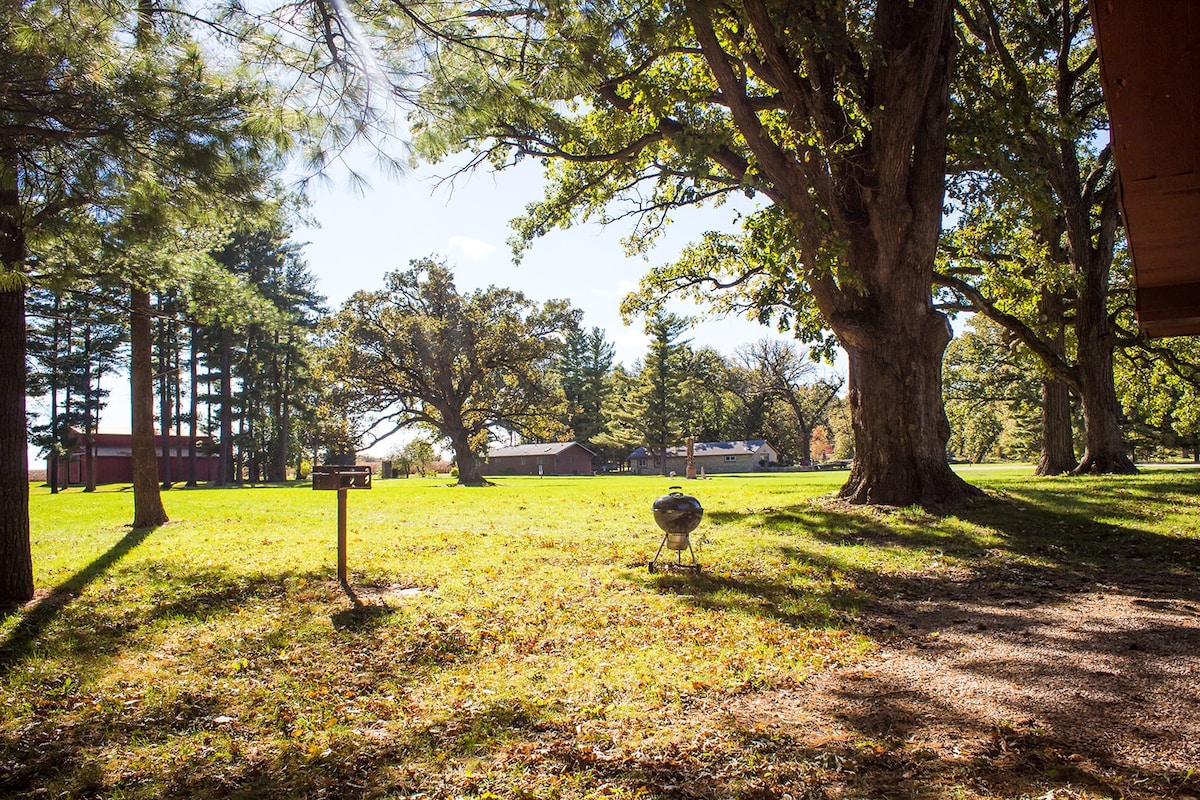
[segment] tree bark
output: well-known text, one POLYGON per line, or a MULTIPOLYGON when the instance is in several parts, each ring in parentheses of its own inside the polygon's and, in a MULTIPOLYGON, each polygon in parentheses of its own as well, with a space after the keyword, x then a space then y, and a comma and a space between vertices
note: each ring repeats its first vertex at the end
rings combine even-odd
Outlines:
POLYGON ((134 512, 133 529, 154 528, 169 521, 161 500, 154 426, 154 403, 152 313, 149 291, 133 288, 130 293, 131 311, 131 409, 134 512))
POLYGON ((0 608, 10 608, 33 599, 34 589, 30 539, 28 449, 26 410, 27 375, 25 299, 23 282, 26 251, 25 231, 22 226, 15 159, 11 152, 0 153, 0 608))
POLYGON ((189 374, 189 405, 190 409, 189 420, 188 475, 186 486, 193 487, 198 486, 197 475, 198 407, 199 403, 198 378, 198 365, 199 349, 198 340, 199 330, 197 325, 193 323, 189 329, 190 345, 189 374))
POLYGON ((98 414, 99 376, 95 376, 97 385, 94 390, 92 363, 93 356, 92 339, 92 323, 89 315, 84 328, 85 371, 84 382, 85 389, 84 406, 84 479, 85 485, 84 492, 90 493, 96 491, 95 464, 95 431, 98 414))
POLYGON ((51 494, 57 494, 59 486, 58 475, 58 467, 59 463, 58 452, 61 436, 58 411, 58 391, 61 378, 59 368, 62 358, 60 350, 61 295, 56 291, 54 302, 54 319, 52 325, 52 337, 50 379, 50 443, 47 453, 47 480, 51 494))
POLYGON ((455 452, 455 459, 458 469, 458 485, 477 487, 491 485, 480 473, 478 463, 470 444, 470 439, 467 431, 461 427, 454 427, 447 431, 451 440, 451 444, 455 452))
MULTIPOLYGON (((1079 465, 1075 456, 1070 391, 1069 384, 1054 374, 1043 379, 1041 419, 1042 425, 1042 451, 1034 473, 1039 476, 1059 475, 1071 472, 1079 465)), ((1051 333, 1047 335, 1047 345, 1056 357, 1046 362, 1052 369, 1056 363, 1066 364, 1066 319, 1064 298, 1058 293, 1044 289, 1039 302, 1039 315, 1051 333)), ((1051 243, 1057 258, 1065 258, 1065 254, 1058 254, 1062 228, 1055 219, 1048 219, 1043 231, 1043 240, 1051 243)))
POLYGON ((173 484, 173 472, 171 438, 171 384, 169 370, 169 359, 170 337, 168 329, 167 310, 164 294, 160 292, 158 296, 159 320, 159 334, 157 338, 159 382, 159 405, 160 427, 162 442, 162 458, 160 472, 162 490, 169 490, 173 484))
POLYGON ((1073 474, 1134 474, 1138 471, 1126 450, 1120 425, 1120 404, 1116 394, 1112 364, 1113 348, 1105 319, 1102 337, 1086 332, 1082 318, 1077 326, 1079 332, 1079 355, 1080 395, 1083 407, 1086 432, 1086 448, 1082 459, 1073 474), (1099 339, 1108 341, 1089 341, 1085 339, 1099 339))
POLYGON ((219 386, 220 400, 219 424, 220 432, 217 486, 227 486, 234 478, 233 439, 232 356, 232 349, 227 331, 221 331, 219 341, 221 364, 221 374, 219 386))
POLYGON ((958 504, 980 493, 951 470, 945 453, 951 430, 942 405, 941 378, 942 354, 952 335, 945 316, 928 307, 921 326, 912 326, 912 321, 903 317, 889 321, 884 317, 848 335, 838 332, 849 356, 849 398, 856 453, 849 478, 839 496, 855 504, 946 506, 958 504))
MULTIPOLYGON (((1113 358, 1116 341, 1110 325, 1107 306, 1118 216, 1116 187, 1113 183, 1099 200, 1098 222, 1094 225, 1088 202, 1082 200, 1067 207, 1067 233, 1071 254, 1071 262, 1078 281, 1075 328, 1077 357, 1078 389, 1084 413, 1086 441, 1084 456, 1072 474, 1133 474, 1137 471, 1125 448, 1120 424, 1121 408, 1115 389, 1113 358)), ((1065 171, 1070 178, 1078 173, 1078 164, 1072 160, 1065 171)))
POLYGON ((1070 394, 1068 384, 1055 378, 1048 378, 1043 381, 1042 392, 1043 401, 1041 411, 1042 433, 1042 451, 1034 473, 1039 476, 1053 476, 1072 472, 1077 466, 1074 449, 1070 394))
POLYGON ((284 356, 282 374, 277 391, 279 395, 279 433, 277 458, 279 472, 275 479, 281 481, 287 481, 287 468, 289 460, 291 432, 290 388, 291 372, 291 356, 290 347, 284 356))

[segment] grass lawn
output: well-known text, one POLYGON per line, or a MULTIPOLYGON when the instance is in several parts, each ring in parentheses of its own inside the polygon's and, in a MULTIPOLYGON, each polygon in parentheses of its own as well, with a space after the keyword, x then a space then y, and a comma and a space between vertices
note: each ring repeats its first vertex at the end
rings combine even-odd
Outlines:
MULTIPOLYGON (((874 605, 914 586, 968 580, 1008 592, 1014 572, 1034 584, 1070 587, 1114 582, 1200 585, 1200 471, 1149 471, 1131 478, 1033 479, 1025 469, 966 471, 994 499, 946 517, 914 509, 853 510, 829 501, 845 472, 723 477, 686 484, 707 510, 694 539, 703 573, 650 573, 645 566, 661 542, 649 506, 672 482, 657 477, 505 478, 486 490, 449 487, 445 478, 382 481, 349 495, 350 595, 336 583, 336 495, 300 485, 229 489, 177 489, 164 495, 172 523, 151 531, 129 531, 133 499, 126 486, 52 495, 35 486, 31 503, 37 602, 0 620, 0 795, 19 797, 408 797, 453 798, 861 797, 840 766, 817 753, 795 754, 778 734, 738 728, 720 709, 733 698, 799 687, 814 675, 867 658, 881 645, 870 619, 874 605)), ((967 778, 957 785, 933 783, 887 797, 993 797, 967 778)), ((1063 787, 1049 770, 1038 786, 1041 793, 1063 787)), ((1191 777, 1165 776, 1154 787, 1172 786, 1191 777)))

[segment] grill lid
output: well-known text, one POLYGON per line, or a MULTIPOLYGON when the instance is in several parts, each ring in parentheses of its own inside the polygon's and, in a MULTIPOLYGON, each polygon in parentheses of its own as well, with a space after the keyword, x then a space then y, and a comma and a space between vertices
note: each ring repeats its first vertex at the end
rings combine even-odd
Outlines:
POLYGON ((653 510, 656 524, 667 533, 688 534, 698 526, 703 515, 703 509, 698 499, 681 491, 682 487, 672 486, 669 494, 660 497, 653 502, 653 510))

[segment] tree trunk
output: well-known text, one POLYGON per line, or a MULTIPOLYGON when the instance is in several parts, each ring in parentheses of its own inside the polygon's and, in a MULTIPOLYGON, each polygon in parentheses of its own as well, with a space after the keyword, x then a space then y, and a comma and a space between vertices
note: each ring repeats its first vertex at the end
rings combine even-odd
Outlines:
POLYGON ((84 327, 85 373, 84 380, 85 393, 84 400, 84 457, 83 461, 85 492, 94 492, 96 488, 94 471, 95 461, 95 430, 98 413, 98 388, 93 390, 93 379, 92 360, 93 356, 92 341, 92 324, 89 316, 84 327))
POLYGON ((1054 378, 1048 378, 1043 381, 1042 391, 1043 401, 1041 412, 1042 432, 1042 451, 1034 473, 1040 476, 1052 476, 1072 472, 1077 466, 1074 449, 1070 394, 1068 385, 1062 381, 1054 378))
POLYGON ((219 460, 217 485, 224 486, 231 482, 234 478, 233 446, 232 369, 232 349, 227 332, 221 331, 219 343, 221 363, 221 374, 219 386, 220 402, 219 425, 220 429, 219 460))
POLYGON ((277 455, 279 466, 279 473, 277 480, 286 481, 290 449, 291 429, 290 392, 291 368, 291 358, 290 349, 285 353, 280 384, 277 389, 280 396, 279 438, 277 455))
MULTIPOLYGON (((1069 383, 1052 374, 1043 379, 1041 419, 1042 427, 1042 451, 1034 473, 1039 476, 1059 475, 1072 472, 1078 464, 1074 451, 1072 412, 1069 383)), ((1043 288, 1039 303, 1039 315, 1051 333, 1047 335, 1047 345, 1055 357, 1047 366, 1053 368, 1056 361, 1066 365, 1066 316, 1064 299, 1060 293, 1043 288)), ((1057 217, 1049 219, 1043 227, 1042 240, 1052 243, 1052 250, 1059 261, 1067 259, 1058 244, 1061 238, 1061 227, 1057 217)))
POLYGON ((851 335, 838 331, 849 356, 849 398, 856 453, 849 478, 839 496, 855 504, 947 506, 981 494, 952 471, 945 456, 950 429, 942 401, 942 355, 951 338, 950 325, 943 315, 928 307, 921 326, 902 316, 890 324, 883 318, 856 327, 851 335))
POLYGON ((23 280, 25 240, 19 221, 19 199, 17 194, 15 169, 6 162, 0 166, 0 268, 0 607, 9 608, 32 600, 34 589, 30 541, 28 447, 26 423, 26 329, 23 280))
POLYGON ((50 411, 49 446, 46 459, 47 479, 51 494, 58 494, 58 449, 60 437, 58 407, 58 390, 60 381, 59 366, 61 361, 59 328, 61 316, 61 296, 56 291, 54 303, 54 319, 52 325, 52 339, 50 373, 50 411))
POLYGON ((84 493, 94 493, 97 487, 97 483, 95 471, 96 465, 96 455, 95 432, 96 425, 93 420, 89 420, 88 425, 88 430, 85 439, 85 467, 86 475, 84 493))
MULTIPOLYGON (((1079 358, 1080 392, 1086 428, 1086 446, 1083 458, 1073 474, 1135 474, 1137 470, 1126 450, 1120 425, 1120 406, 1115 389, 1112 362, 1113 345, 1095 341, 1086 343, 1082 330, 1079 339, 1079 358)), ((1105 339, 1109 339, 1106 322, 1105 339)), ((1082 321, 1076 328, 1082 328, 1082 321)))
POLYGON ((151 307, 149 291, 131 289, 131 407, 134 511, 133 528, 138 529, 160 526, 168 521, 160 493, 154 426, 154 396, 151 307))
POLYGON ((800 431, 799 452, 800 463, 805 464, 812 464, 812 446, 813 426, 802 424, 797 424, 800 431))
POLYGON ((197 325, 191 324, 189 331, 190 339, 189 384, 189 405, 190 409, 189 422, 188 475, 186 485, 190 487, 197 487, 197 454, 199 394, 198 387, 198 358, 199 354, 198 337, 199 331, 197 325))
POLYGON ((1104 201, 1094 245, 1088 235, 1092 230, 1085 208, 1072 215, 1073 224, 1068 227, 1072 253, 1072 264, 1079 278, 1075 327, 1079 383, 1078 389, 1084 413, 1086 442, 1083 458, 1073 474, 1135 474, 1137 470, 1126 451, 1120 426, 1121 407, 1116 394, 1113 366, 1115 339, 1109 323, 1107 304, 1118 214, 1116 195, 1114 189, 1104 201))
POLYGON ((458 485, 479 487, 491 485, 479 472, 479 466, 471 446, 467 430, 460 428, 456 428, 447 431, 453 448, 455 452, 455 461, 458 467, 458 485))
POLYGON ((162 442, 162 458, 160 470, 162 490, 169 490, 173 484, 173 473, 171 438, 171 384, 169 370, 169 336, 166 303, 162 292, 158 297, 159 319, 159 334, 157 338, 159 385, 159 405, 160 427, 162 442))

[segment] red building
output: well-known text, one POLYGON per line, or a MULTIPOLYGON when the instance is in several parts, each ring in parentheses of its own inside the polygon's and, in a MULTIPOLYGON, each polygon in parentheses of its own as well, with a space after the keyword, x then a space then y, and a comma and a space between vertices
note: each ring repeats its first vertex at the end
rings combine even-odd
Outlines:
MULTIPOLYGON (((94 456, 95 482, 99 484, 132 482, 132 434, 125 433, 111 434, 99 433, 94 436, 95 450, 94 456)), ((57 464, 60 485, 85 485, 87 481, 87 463, 83 436, 79 433, 76 448, 72 451, 68 463, 57 464)), ((168 439, 172 481, 184 482, 190 479, 190 437, 172 437, 168 439)), ((200 481, 214 480, 218 473, 218 458, 214 441, 209 437, 197 437, 196 479, 200 481)), ((164 477, 163 439, 159 435, 155 440, 158 453, 159 477, 164 477)))

